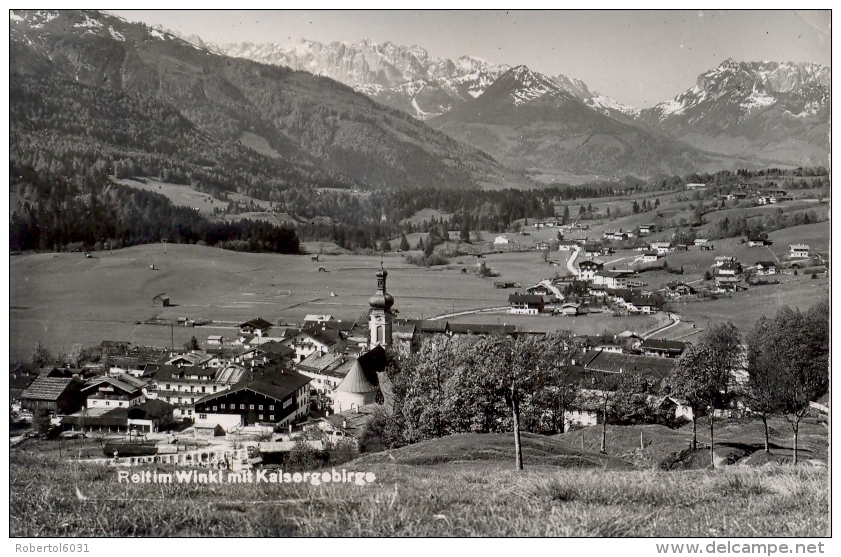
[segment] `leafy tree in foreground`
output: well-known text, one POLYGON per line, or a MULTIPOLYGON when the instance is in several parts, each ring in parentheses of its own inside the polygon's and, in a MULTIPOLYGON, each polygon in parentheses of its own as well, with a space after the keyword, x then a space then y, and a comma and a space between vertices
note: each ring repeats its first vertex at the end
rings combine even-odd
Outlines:
POLYGON ((687 400, 693 412, 693 449, 697 449, 697 418, 701 415, 707 415, 710 433, 710 464, 714 467, 714 426, 715 410, 723 408, 729 397, 727 390, 730 377, 740 367, 742 355, 740 334, 732 323, 710 326, 699 341, 686 349, 680 358, 676 367, 669 378, 669 384, 673 393, 687 400))
POLYGON ((747 366, 748 379, 742 390, 741 395, 749 410, 763 421, 764 429, 764 451, 770 453, 768 417, 782 412, 783 387, 781 361, 778 352, 776 328, 774 321, 763 316, 757 322, 747 339, 747 366))

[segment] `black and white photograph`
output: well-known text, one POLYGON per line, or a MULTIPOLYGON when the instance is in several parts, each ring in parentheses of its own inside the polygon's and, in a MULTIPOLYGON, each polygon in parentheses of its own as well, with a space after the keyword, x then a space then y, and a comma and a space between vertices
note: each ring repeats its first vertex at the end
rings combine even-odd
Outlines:
MULTIPOLYGON (((371 552, 371 545, 251 545, 253 538, 561 538, 540 550, 621 554, 824 554, 831 548, 830 350, 831 10, 759 9, 363 9, 198 9, 9 9, 8 359, 9 363, 9 546, 14 553, 197 552, 371 552), (135 547, 120 538, 148 538, 135 547)), ((485 540, 471 552, 527 551, 485 540)))

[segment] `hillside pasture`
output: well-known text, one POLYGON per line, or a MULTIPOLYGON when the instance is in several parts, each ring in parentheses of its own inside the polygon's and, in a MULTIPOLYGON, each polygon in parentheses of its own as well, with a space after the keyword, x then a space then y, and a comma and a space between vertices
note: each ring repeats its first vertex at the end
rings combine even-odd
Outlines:
POLYGON ((196 209, 204 215, 210 215, 216 207, 223 209, 228 204, 206 193, 198 191, 186 185, 175 184, 147 178, 135 178, 133 179, 119 179, 114 181, 120 184, 134 188, 164 195, 176 206, 184 206, 196 209))

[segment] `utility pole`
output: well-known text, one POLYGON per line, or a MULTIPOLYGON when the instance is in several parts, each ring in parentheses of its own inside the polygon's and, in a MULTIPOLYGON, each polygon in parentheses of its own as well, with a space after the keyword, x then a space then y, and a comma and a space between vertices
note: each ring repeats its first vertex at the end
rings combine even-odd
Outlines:
POLYGON ((171 349, 175 350, 174 349, 174 324, 171 323, 171 349))

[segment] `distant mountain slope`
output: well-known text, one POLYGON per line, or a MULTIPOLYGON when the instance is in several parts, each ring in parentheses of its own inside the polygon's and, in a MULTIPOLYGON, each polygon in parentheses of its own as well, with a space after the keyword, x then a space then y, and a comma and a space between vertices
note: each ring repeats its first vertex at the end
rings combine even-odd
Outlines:
POLYGON ((164 32, 94 11, 10 11, 10 78, 13 82, 25 76, 42 76, 157 99, 172 106, 198 128, 223 141, 238 141, 245 133, 251 144, 257 135, 288 164, 318 167, 320 172, 340 176, 367 187, 418 186, 427 184, 455 187, 470 185, 478 180, 499 181, 504 169, 487 155, 454 140, 397 111, 390 110, 330 79, 215 54, 164 32))
POLYGON ((479 95, 500 75, 510 68, 504 65, 495 65, 474 57, 463 56, 456 60, 431 57, 426 50, 418 46, 404 47, 388 42, 380 44, 365 40, 355 43, 338 43, 323 44, 312 41, 302 40, 292 45, 240 43, 210 46, 216 51, 226 55, 274 65, 284 66, 297 70, 330 77, 390 106, 404 111, 422 120, 443 114, 454 106, 479 95))
POLYGON ((630 174, 648 176, 658 173, 674 174, 730 164, 668 137, 650 132, 639 126, 620 122, 593 109, 553 78, 531 71, 524 66, 517 66, 502 76, 488 88, 482 96, 456 107, 445 115, 430 121, 432 125, 451 135, 490 153, 502 163, 515 167, 545 172, 562 171, 619 176, 630 174))
POLYGON ((641 121, 679 137, 696 146, 732 155, 785 162, 797 165, 828 164, 831 102, 830 95, 831 68, 814 63, 738 62, 728 59, 716 68, 699 76, 696 85, 675 98, 640 112, 641 121))

